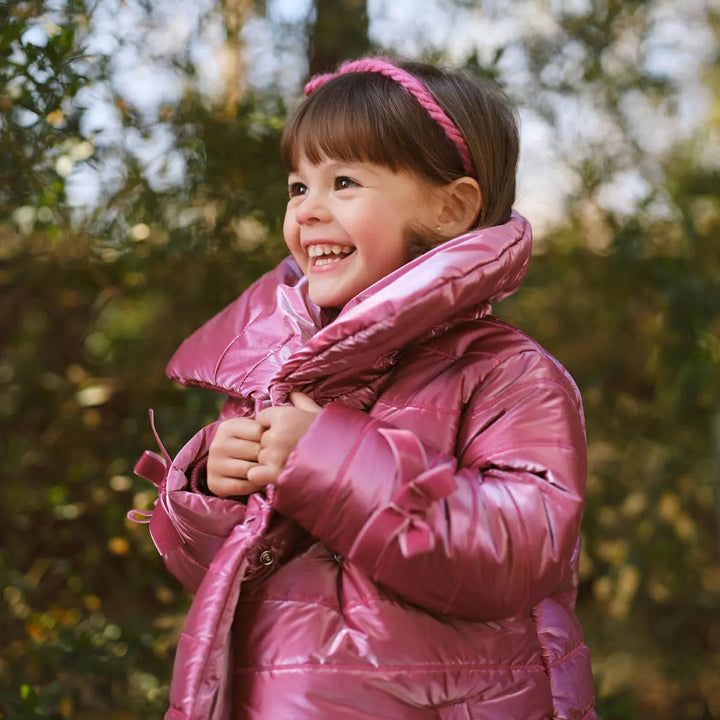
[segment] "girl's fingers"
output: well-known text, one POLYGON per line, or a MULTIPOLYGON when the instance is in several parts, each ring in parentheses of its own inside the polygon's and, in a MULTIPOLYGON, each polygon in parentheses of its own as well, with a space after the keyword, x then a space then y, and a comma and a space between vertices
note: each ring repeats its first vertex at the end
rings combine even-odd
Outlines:
POLYGON ((238 439, 234 438, 232 442, 229 442, 227 448, 228 452, 228 456, 236 460, 257 462, 259 450, 261 446, 259 442, 238 439))
POLYGON ((259 490, 266 484, 256 478, 249 479, 252 470, 258 467, 257 463, 243 461, 227 460, 212 467, 209 462, 207 473, 207 487, 214 494, 220 497, 243 496, 259 490))
POLYGON ((299 391, 292 391, 289 396, 290 401, 294 407, 303 410, 314 413, 319 413, 322 408, 313 400, 307 395, 299 391))
POLYGON ((277 470, 282 469, 287 458, 287 453, 280 448, 267 446, 263 446, 258 454, 256 467, 271 467, 277 470))
POLYGON ((233 418, 220 423, 210 446, 207 467, 207 487, 214 494, 220 497, 243 496, 259 490, 261 486, 248 480, 248 474, 251 468, 257 465, 260 448, 260 440, 263 429, 261 425, 251 418, 233 418))
POLYGON ((228 457, 219 458, 211 456, 208 459, 207 469, 208 477, 227 478, 232 478, 240 480, 247 480, 247 474, 250 468, 256 464, 256 462, 228 457))
POLYGON ((216 496, 225 498, 236 496, 246 496, 258 490, 263 486, 245 479, 241 479, 221 477, 222 478, 215 478, 212 482, 208 477, 208 489, 216 496))
POLYGON ((256 491, 268 484, 275 483, 286 463, 288 457, 314 420, 321 407, 303 393, 293 392, 290 398, 292 405, 266 408, 260 412, 255 420, 248 418, 232 418, 221 423, 211 444, 207 470, 209 490, 218 496, 246 495, 256 491))
POLYGON ((256 467, 256 463, 227 457, 219 459, 211 455, 208 460, 207 469, 207 485, 209 490, 215 494, 223 497, 234 494, 244 494, 246 493, 231 492, 229 486, 237 482, 241 488, 243 484, 248 482, 248 473, 252 467, 256 467))
POLYGON ((271 484, 275 484, 282 469, 276 466, 268 465, 255 465, 249 473, 250 476, 249 481, 257 486, 262 487, 271 484))
POLYGON ((251 418, 245 417, 240 418, 232 418, 224 421, 219 425, 217 433, 222 437, 258 442, 262 434, 263 428, 258 422, 251 418))

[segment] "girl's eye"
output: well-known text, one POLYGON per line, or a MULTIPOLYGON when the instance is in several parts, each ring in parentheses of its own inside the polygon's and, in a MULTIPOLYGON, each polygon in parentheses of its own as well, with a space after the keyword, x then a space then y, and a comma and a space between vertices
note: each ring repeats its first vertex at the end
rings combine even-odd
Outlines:
POLYGON ((290 198, 297 197, 303 195, 307 192, 307 186, 302 183, 296 182, 288 184, 288 194, 290 198))
POLYGON ((335 178, 335 190, 342 190, 349 189, 358 185, 354 180, 346 176, 339 176, 335 178))

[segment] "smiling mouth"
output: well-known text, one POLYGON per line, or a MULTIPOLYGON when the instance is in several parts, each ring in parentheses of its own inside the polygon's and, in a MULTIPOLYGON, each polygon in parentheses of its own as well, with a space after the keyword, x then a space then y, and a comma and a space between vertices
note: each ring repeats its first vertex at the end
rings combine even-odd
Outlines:
POLYGON ((315 244, 308 247, 307 253, 312 265, 316 267, 333 264, 339 262, 354 252, 354 248, 332 244, 315 244))

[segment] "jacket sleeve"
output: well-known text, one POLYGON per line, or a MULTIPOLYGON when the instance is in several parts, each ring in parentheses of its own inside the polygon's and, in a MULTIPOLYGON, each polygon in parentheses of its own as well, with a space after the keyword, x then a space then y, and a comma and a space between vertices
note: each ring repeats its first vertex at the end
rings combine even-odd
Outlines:
POLYGON ((428 610, 483 621, 513 616, 551 594, 573 586, 570 563, 578 541, 586 474, 584 423, 579 398, 570 380, 548 357, 519 355, 493 370, 471 397, 460 419, 455 456, 432 451, 411 431, 393 427, 362 412, 334 404, 326 407, 295 449, 279 480, 275 501, 276 507, 367 573, 375 581, 428 610))
POLYGON ((247 508, 245 504, 233 500, 202 494, 193 485, 192 480, 198 468, 205 464, 209 446, 218 423, 216 422, 202 429, 184 446, 171 463, 154 453, 145 453, 136 466, 136 473, 158 484, 158 496, 149 520, 150 534, 168 570, 191 592, 196 591, 216 553, 234 527, 244 521, 247 508))

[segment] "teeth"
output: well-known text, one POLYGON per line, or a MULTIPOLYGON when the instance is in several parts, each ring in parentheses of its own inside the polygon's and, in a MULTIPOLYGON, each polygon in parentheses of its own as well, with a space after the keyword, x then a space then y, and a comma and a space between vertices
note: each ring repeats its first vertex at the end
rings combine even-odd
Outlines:
POLYGON ((346 255, 352 252, 351 248, 334 244, 315 244, 308 247, 308 256, 312 258, 318 258, 327 255, 346 255))

